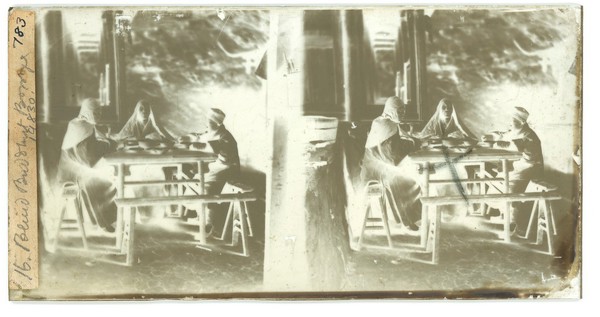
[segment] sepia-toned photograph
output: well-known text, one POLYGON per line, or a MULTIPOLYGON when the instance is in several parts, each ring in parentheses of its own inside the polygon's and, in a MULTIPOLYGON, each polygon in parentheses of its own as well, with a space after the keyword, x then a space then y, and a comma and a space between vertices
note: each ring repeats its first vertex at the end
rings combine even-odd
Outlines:
POLYGON ((243 299, 347 299, 352 298, 453 299, 581 298, 582 58, 582 7, 577 5, 438 6, 326 7, 53 7, 12 8, 9 14, 9 121, 9 283, 11 300, 243 299))

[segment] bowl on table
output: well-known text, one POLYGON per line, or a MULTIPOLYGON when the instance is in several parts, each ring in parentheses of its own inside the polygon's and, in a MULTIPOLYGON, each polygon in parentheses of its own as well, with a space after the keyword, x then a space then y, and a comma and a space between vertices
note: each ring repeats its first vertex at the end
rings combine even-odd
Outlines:
POLYGON ((192 142, 189 147, 190 150, 202 150, 206 149, 206 143, 200 142, 192 142))
POLYGON ((185 136, 181 136, 178 140, 179 143, 185 144, 189 144, 195 141, 195 137, 194 137, 190 135, 183 135, 185 136))

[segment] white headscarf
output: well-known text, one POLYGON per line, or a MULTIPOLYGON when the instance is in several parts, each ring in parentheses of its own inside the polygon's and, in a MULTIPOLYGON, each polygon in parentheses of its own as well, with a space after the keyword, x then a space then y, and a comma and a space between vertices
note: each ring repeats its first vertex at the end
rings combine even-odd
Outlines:
POLYGON ((157 125, 154 114, 149 103, 141 99, 137 104, 131 116, 118 134, 113 137, 117 140, 121 140, 129 138, 144 139, 153 134, 153 136, 162 139, 172 139, 169 133, 164 129, 157 125), (145 124, 142 120, 142 107, 149 111, 148 119, 145 124))
POLYGON ((451 101, 446 98, 442 98, 438 104, 436 111, 419 135, 422 138, 432 138, 430 137, 447 138, 449 137, 462 139, 475 137, 473 135, 459 119, 456 110, 451 101), (444 104, 447 107, 452 107, 452 112, 449 120, 446 122, 443 117, 443 108, 444 104))
POLYGON ((208 120, 209 120, 215 123, 220 126, 221 125, 222 125, 226 116, 224 112, 221 110, 217 108, 210 108, 207 114, 208 120))
POLYGON ((513 118, 517 119, 518 120, 523 124, 527 123, 527 120, 529 116, 529 112, 525 109, 521 107, 515 107, 513 113, 513 118))
POLYGON ((372 148, 382 143, 393 135, 398 134, 401 136, 410 137, 410 135, 399 126, 401 119, 398 111, 404 106, 400 98, 394 96, 387 99, 382 114, 373 121, 371 128, 366 141, 365 148, 372 148))
POLYGON ((61 148, 64 150, 72 148, 76 146, 91 135, 95 133, 95 126, 99 111, 101 108, 100 103, 95 99, 89 98, 82 101, 80 112, 77 118, 70 121, 65 134, 61 148))

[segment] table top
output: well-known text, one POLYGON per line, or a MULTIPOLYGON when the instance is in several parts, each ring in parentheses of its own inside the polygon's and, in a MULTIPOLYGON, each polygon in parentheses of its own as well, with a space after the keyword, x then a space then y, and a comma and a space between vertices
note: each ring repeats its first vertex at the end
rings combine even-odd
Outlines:
POLYGON ((414 152, 408 155, 412 160, 418 163, 426 163, 447 162, 447 160, 451 160, 455 163, 474 162, 489 162, 503 160, 503 159, 514 161, 522 158, 522 154, 519 152, 502 149, 492 148, 472 147, 474 148, 468 148, 463 151, 457 151, 450 149, 422 149, 414 152))
POLYGON ((162 153, 143 150, 136 151, 120 150, 109 154, 104 157, 108 164, 118 164, 122 163, 127 164, 168 164, 185 163, 210 162, 215 161, 217 157, 215 154, 197 150, 181 149, 168 149, 162 153))

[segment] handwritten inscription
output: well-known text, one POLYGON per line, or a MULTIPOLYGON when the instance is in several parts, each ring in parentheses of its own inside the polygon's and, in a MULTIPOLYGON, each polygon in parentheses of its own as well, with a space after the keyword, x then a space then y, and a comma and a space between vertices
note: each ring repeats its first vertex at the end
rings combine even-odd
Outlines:
MULTIPOLYGON (((35 145, 36 138, 35 97, 26 97, 31 95, 31 89, 28 85, 28 80, 34 80, 34 70, 29 67, 29 54, 20 55, 20 68, 18 71, 19 84, 18 89, 18 100, 13 105, 13 110, 17 113, 19 118, 13 131, 16 135, 13 137, 16 150, 13 155, 13 168, 17 170, 13 173, 12 183, 17 192, 22 194, 26 194, 30 192, 31 180, 35 181, 30 172, 30 160, 36 160, 35 154, 29 152, 31 142, 35 145)), ((31 270, 31 251, 30 240, 29 209, 31 204, 27 198, 17 195, 14 201, 14 218, 16 221, 16 230, 13 234, 12 240, 23 255, 19 261, 13 260, 11 264, 14 272, 29 280, 33 280, 29 273, 31 270)))
MULTIPOLYGON (((17 209, 16 213, 20 221, 16 226, 19 231, 15 232, 12 239, 16 246, 26 253, 30 253, 31 251, 30 247, 25 246, 30 240, 28 234, 30 229, 29 222, 29 209, 30 203, 27 199, 19 198, 15 201, 16 203, 17 209)), ((19 274, 30 280, 33 278, 27 273, 31 270, 30 260, 31 262, 31 258, 29 255, 26 260, 21 263, 14 262, 12 263, 14 271, 19 274)))
POLYGON ((29 167, 28 142, 35 142, 36 129, 35 108, 35 97, 25 98, 31 93, 28 85, 28 77, 34 78, 34 70, 29 67, 28 54, 20 56, 21 66, 18 72, 19 83, 18 90, 18 101, 14 103, 13 108, 20 117, 17 123, 17 130, 18 136, 15 137, 15 142, 17 149, 13 156, 13 162, 19 172, 17 178, 12 180, 13 184, 20 193, 25 193, 29 192, 28 187, 28 180, 30 176, 29 167))
POLYGON ((21 29, 27 26, 27 21, 20 17, 17 17, 15 21, 16 21, 17 26, 14 30, 15 37, 14 35, 13 38, 13 48, 16 48, 18 42, 19 45, 23 45, 23 43, 20 39, 24 37, 25 35, 24 31, 21 29))
POLYGON ((29 289, 37 287, 38 270, 37 242, 37 181, 36 120, 35 69, 34 28, 33 12, 24 11, 12 11, 9 21, 13 39, 9 47, 9 181, 9 276, 11 289, 29 289))

